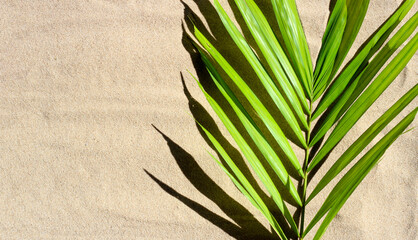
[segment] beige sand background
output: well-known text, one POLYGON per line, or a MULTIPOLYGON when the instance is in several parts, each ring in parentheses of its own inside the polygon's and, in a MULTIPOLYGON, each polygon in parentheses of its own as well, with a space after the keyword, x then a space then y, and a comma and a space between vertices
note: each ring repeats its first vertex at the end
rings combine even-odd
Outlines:
MULTIPOLYGON (((239 192, 204 150, 210 148, 194 123, 190 113, 218 132, 210 117, 219 123, 193 80, 187 75, 186 68, 202 78, 207 77, 185 38, 182 25, 185 15, 194 13, 222 45, 221 49, 238 66, 245 66, 240 56, 235 53, 208 0, 149 0, 33 1, 1 0, 0 6, 0 239, 267 239, 272 238, 264 219, 239 192), (182 83, 181 72, 186 73, 182 83)), ((382 162, 370 174, 356 191, 329 228, 323 239, 416 239, 417 169, 417 129, 402 136, 385 155, 382 162)), ((391 104, 415 84, 417 79, 418 60, 416 54, 407 67, 367 114, 334 151, 324 168, 329 167, 331 162, 391 104)), ((328 0, 297 1, 313 57, 318 53, 328 14, 328 0)), ((354 45, 355 50, 400 4, 401 0, 372 0, 364 24, 354 45)), ((307 214, 310 219, 326 195, 322 194, 312 202, 307 214)), ((400 115, 404 116, 417 105, 416 101, 400 115)), ((262 9, 269 9, 269 1, 261 0, 262 9)), ((314 184, 324 172, 320 171, 314 179, 314 184)), ((232 14, 234 9, 227 8, 228 13, 232 14)), ((225 133, 225 129, 219 126, 220 132, 225 133)))

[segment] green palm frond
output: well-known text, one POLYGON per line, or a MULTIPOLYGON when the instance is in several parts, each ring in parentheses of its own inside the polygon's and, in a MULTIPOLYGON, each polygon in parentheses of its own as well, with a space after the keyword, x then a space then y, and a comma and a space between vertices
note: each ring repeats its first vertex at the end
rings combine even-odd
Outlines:
POLYGON ((258 93, 247 84, 247 76, 241 76, 214 46, 197 27, 193 26, 194 44, 216 87, 227 104, 233 111, 228 111, 204 89, 199 80, 195 79, 208 101, 282 214, 288 226, 280 225, 273 213, 224 148, 211 133, 211 129, 207 129, 199 124, 223 161, 217 159, 209 153, 243 194, 265 217, 281 239, 289 239, 283 228, 289 228, 302 240, 318 222, 323 219, 313 239, 320 239, 333 219, 356 188, 382 157, 384 153, 412 122, 418 110, 413 110, 375 144, 348 171, 331 191, 321 207, 305 229, 305 210, 309 202, 316 196, 333 180, 343 172, 392 120, 396 118, 418 95, 418 84, 408 91, 378 119, 338 158, 308 196, 308 175, 322 163, 335 147, 402 71, 418 49, 418 36, 414 33, 418 25, 418 13, 409 19, 394 35, 390 36, 414 5, 415 0, 405 0, 393 14, 380 26, 346 65, 342 65, 361 27, 369 5, 369 0, 337 0, 330 14, 315 67, 313 67, 307 42, 299 16, 295 0, 271 0, 271 9, 274 13, 280 32, 274 32, 267 19, 254 0, 235 0, 236 5, 243 18, 248 29, 254 41, 255 47, 241 32, 218 1, 214 0, 214 6, 225 29, 239 50, 236 58, 248 62, 273 104, 268 106, 258 93), (301 209, 301 217, 299 222, 293 217, 282 194, 291 196, 291 202, 301 209), (305 150, 305 159, 298 159, 293 142, 305 150), (320 143, 325 138, 315 155, 310 154, 312 148, 320 143), (276 112, 282 116, 285 125, 274 117, 276 112), (284 187, 279 189, 273 179, 279 179, 284 187), (298 172, 297 180, 291 177, 290 171, 298 172), (299 181, 303 189, 298 191, 295 181, 299 181), (321 117, 314 127, 313 120, 321 117), (282 43, 278 38, 279 33, 282 37, 282 43))

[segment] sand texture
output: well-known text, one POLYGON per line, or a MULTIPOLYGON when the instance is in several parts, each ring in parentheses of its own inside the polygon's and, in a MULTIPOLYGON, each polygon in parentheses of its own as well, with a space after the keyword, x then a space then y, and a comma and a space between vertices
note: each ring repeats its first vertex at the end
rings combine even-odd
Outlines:
MULTIPOLYGON (((210 93, 220 97, 185 35, 190 26, 184 23, 187 15, 192 15, 199 26, 204 26, 219 49, 249 82, 255 77, 223 28, 210 0, 90 0, 40 1, 0 0, 0 239, 142 239, 147 240, 170 239, 274 239, 266 222, 205 151, 213 152, 191 116, 199 120, 223 142, 236 160, 243 162, 234 144, 187 70, 199 77, 210 93)), ((418 129, 401 136, 355 192, 332 223, 322 239, 379 240, 387 239, 414 240, 417 236, 417 183, 418 129)), ((322 168, 327 169, 337 157, 393 103, 417 83, 418 58, 416 54, 405 69, 336 148, 322 168)), ((329 13, 329 0, 297 0, 313 59, 317 56, 329 13)), ((360 46, 397 7, 402 0, 371 0, 368 14, 350 53, 350 58, 360 46)), ((310 203, 306 218, 311 219, 332 188, 328 188, 310 203)), ((417 105, 416 99, 382 133, 387 132, 417 105)), ((237 23, 243 23, 235 7, 228 7, 228 0, 221 0, 230 16, 237 15, 237 23)), ((271 13, 270 1, 259 0, 261 8, 271 13)), ((311 183, 316 184, 325 171, 320 170, 311 183)), ((268 20, 275 24, 273 14, 267 14, 268 20)), ((407 19, 418 10, 416 3, 407 19)), ((243 28, 244 34, 251 40, 248 29, 243 28)), ((303 158, 303 151, 297 151, 298 157, 303 158)))

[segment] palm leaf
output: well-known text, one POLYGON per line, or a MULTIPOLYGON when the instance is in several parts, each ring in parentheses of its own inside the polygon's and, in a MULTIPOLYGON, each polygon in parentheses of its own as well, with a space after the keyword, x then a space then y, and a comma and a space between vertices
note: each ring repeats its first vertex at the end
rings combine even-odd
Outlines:
MULTIPOLYGON (((403 43, 413 34, 418 25, 418 13, 407 21, 393 37, 389 37, 413 6, 416 0, 404 0, 397 10, 387 19, 363 45, 335 79, 334 78, 342 65, 361 27, 369 4, 369 0, 336 0, 327 24, 315 68, 313 73, 309 50, 297 10, 295 0, 270 0, 283 40, 282 47, 264 14, 253 0, 234 0, 244 20, 247 27, 257 46, 251 46, 224 10, 218 0, 214 0, 214 6, 224 27, 244 58, 249 64, 275 105, 273 109, 268 109, 246 82, 198 29, 193 25, 194 35, 198 43, 194 43, 216 87, 231 108, 236 121, 232 122, 219 103, 208 94, 197 79, 196 80, 209 103, 224 125, 240 150, 281 212, 293 232, 303 239, 320 220, 324 219, 313 239, 320 239, 330 223, 356 188, 368 173, 377 163, 387 149, 402 133, 413 120, 418 110, 414 110, 398 124, 376 144, 346 173, 332 190, 306 229, 304 229, 305 211, 306 205, 346 168, 418 94, 418 85, 414 86, 393 105, 358 138, 335 162, 311 193, 307 197, 308 175, 327 156, 399 74, 418 49, 418 37, 416 33, 397 55, 384 67, 386 63, 403 43), (271 114, 278 109, 305 152, 303 168, 288 140, 288 138, 271 114), (266 138, 271 135, 301 177, 299 181, 301 188, 298 192, 277 150, 266 138), (301 210, 300 221, 297 225, 282 196, 283 193, 289 194, 301 210), (323 138, 335 123, 336 125, 323 145, 319 147, 316 155, 310 154, 311 148, 323 138), (279 191, 274 181, 276 177, 284 184, 284 193, 279 191), (327 114, 313 127, 313 120, 322 115, 326 110, 327 114), (312 109, 315 100, 321 98, 316 109, 312 109), (273 170, 270 175, 265 167, 264 162, 273 170), (243 132, 238 131, 238 127, 243 127, 243 132), (261 50, 257 54, 253 48, 261 50), (237 88, 238 93, 231 90, 237 88)), ((289 238, 277 221, 271 210, 261 198, 222 146, 209 131, 201 126, 207 137, 226 164, 211 156, 241 192, 265 217, 282 240, 289 238)))

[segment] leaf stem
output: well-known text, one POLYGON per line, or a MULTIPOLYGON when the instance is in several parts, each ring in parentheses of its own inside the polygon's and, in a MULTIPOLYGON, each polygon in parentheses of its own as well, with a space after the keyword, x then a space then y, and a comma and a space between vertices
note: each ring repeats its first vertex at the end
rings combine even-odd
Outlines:
POLYGON ((301 213, 300 232, 300 239, 303 240, 304 224, 305 217, 306 197, 306 193, 308 177, 307 171, 309 160, 310 149, 309 144, 311 131, 311 127, 312 107, 312 101, 308 101, 310 102, 309 112, 307 117, 308 129, 306 135, 306 142, 308 146, 306 147, 305 152, 305 160, 303 166, 303 170, 304 176, 303 181, 303 185, 302 206, 301 213))

